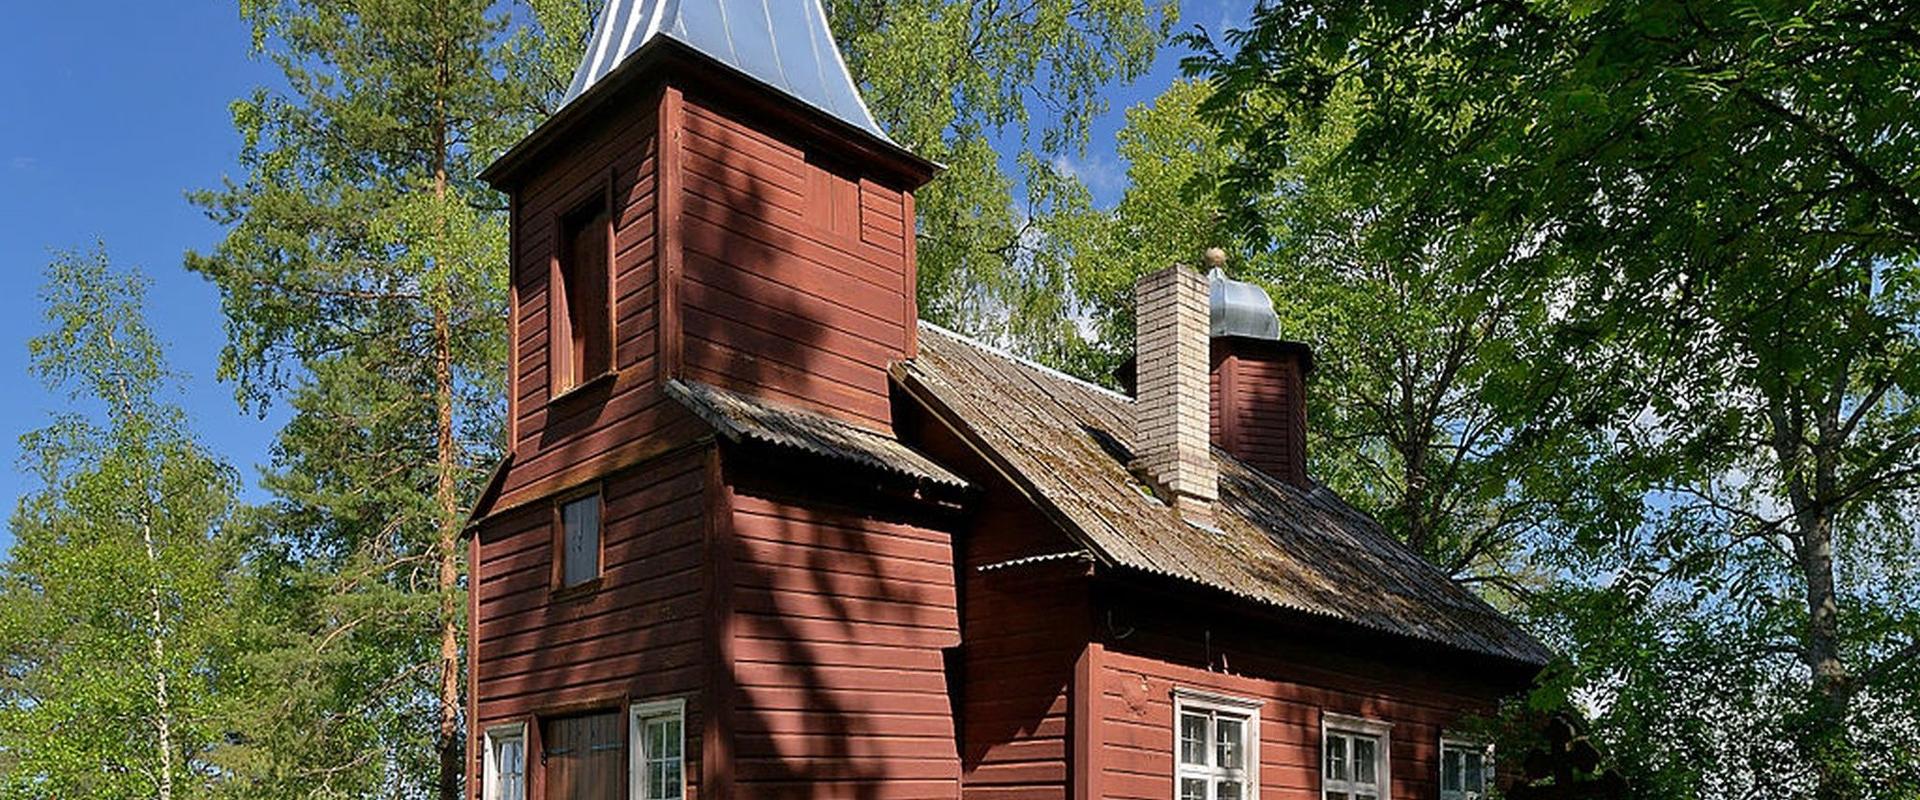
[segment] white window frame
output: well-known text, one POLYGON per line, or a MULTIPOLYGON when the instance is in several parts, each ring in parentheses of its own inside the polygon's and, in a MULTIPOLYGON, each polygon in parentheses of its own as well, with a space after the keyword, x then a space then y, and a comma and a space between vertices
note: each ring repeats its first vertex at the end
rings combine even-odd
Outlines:
POLYGON ((1352 798, 1356 790, 1365 790, 1362 785, 1346 781, 1333 781, 1327 774, 1328 740, 1335 735, 1372 737, 1378 740, 1375 756, 1377 800, 1391 800, 1392 791, 1391 758, 1392 723, 1383 721, 1328 712, 1322 712, 1322 743, 1318 765, 1321 781, 1321 796, 1323 800, 1331 793, 1338 792, 1352 798))
POLYGON ((1487 789, 1495 783, 1494 774, 1495 753, 1493 744, 1476 738, 1443 734, 1440 740, 1439 774, 1436 785, 1440 787, 1440 800, 1485 800, 1488 795, 1487 789), (1465 790, 1450 791, 1445 788, 1445 756, 1450 751, 1478 752, 1482 757, 1482 790, 1477 793, 1465 790))
MULTIPOLYGON (((1216 800, 1216 781, 1237 779, 1242 785, 1242 800, 1257 800, 1260 792, 1259 772, 1260 758, 1260 713, 1263 701, 1186 688, 1175 688, 1173 692, 1172 754, 1174 767, 1171 800, 1181 800, 1181 778, 1205 779, 1208 786, 1208 800, 1216 800), (1210 765, 1203 767, 1184 763, 1182 759, 1182 723, 1184 715, 1190 711, 1207 713, 1210 718, 1222 713, 1245 720, 1244 768, 1237 770, 1229 770, 1210 765)), ((1217 753, 1215 739, 1217 726, 1208 724, 1206 747, 1209 754, 1217 753)))
POLYGON ((489 727, 484 734, 484 759, 482 800, 506 800, 498 795, 499 766, 497 753, 498 744, 503 741, 516 739, 520 742, 522 750, 521 763, 521 777, 522 800, 528 800, 529 781, 528 768, 530 761, 528 727, 524 722, 489 727))
POLYGON ((662 700, 632 704, 629 711, 629 764, 630 790, 628 796, 632 800, 657 800, 648 794, 647 771, 649 756, 645 734, 645 724, 649 721, 667 717, 678 719, 680 730, 680 783, 678 798, 684 800, 687 796, 687 766, 685 698, 673 698, 662 700))

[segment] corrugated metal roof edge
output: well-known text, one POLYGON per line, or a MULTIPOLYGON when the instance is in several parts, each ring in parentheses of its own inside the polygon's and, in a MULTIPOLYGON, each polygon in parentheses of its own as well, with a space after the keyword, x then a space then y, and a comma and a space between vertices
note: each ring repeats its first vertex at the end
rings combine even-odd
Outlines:
MULTIPOLYGON (((913 480, 930 482, 963 490, 970 489, 971 485, 962 478, 928 459, 928 463, 940 468, 944 474, 925 474, 899 468, 877 458, 857 458, 827 449, 761 435, 757 432, 743 428, 697 398, 686 384, 679 379, 671 379, 663 384, 664 392, 729 441, 738 444, 747 439, 766 445, 800 451, 825 458, 851 462, 913 480)), ((797 410, 789 413, 805 413, 797 410)))

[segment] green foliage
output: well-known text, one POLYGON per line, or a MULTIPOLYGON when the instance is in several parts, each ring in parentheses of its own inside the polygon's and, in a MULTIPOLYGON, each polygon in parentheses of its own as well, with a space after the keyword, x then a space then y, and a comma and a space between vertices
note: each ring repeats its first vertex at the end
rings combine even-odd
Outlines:
POLYGON ((1078 225, 1066 239, 1080 245, 1072 255, 1071 283, 1078 305, 1072 310, 1092 323, 1090 332, 1063 337, 1065 352, 1051 359, 1079 374, 1105 379, 1133 353, 1132 288, 1141 276, 1175 263, 1198 266, 1206 249, 1234 245, 1222 229, 1223 213, 1208 188, 1237 155, 1232 147, 1220 144, 1217 130, 1196 111, 1211 92, 1204 83, 1177 81, 1151 103, 1127 109, 1125 125, 1117 136, 1117 154, 1127 162, 1127 188, 1113 210, 1080 212, 1078 225))
POLYGON ((50 797, 131 798, 211 796, 216 786, 228 720, 248 685, 246 641, 231 612, 240 553, 233 531, 237 475, 194 440, 181 409, 166 399, 175 389, 159 344, 143 320, 144 277, 111 268, 103 251, 60 254, 46 272, 46 332, 29 343, 33 372, 51 389, 68 394, 73 408, 22 439, 24 465, 40 480, 40 488, 23 498, 10 523, 17 541, 0 569, 0 767, 0 797, 26 800, 50 797))
POLYGON ((1568 587, 1543 596, 1534 610, 1563 629, 1583 701, 1647 783, 1674 796, 1910 797, 1919 781, 1913 744, 1895 744, 1920 710, 1920 639, 1913 516, 1920 449, 1914 286, 1920 241, 1920 114, 1915 114, 1919 9, 1861 2, 1696 4, 1663 0, 1534 4, 1379 2, 1264 5, 1248 28, 1192 62, 1220 89, 1207 111, 1247 154, 1221 181, 1235 229, 1257 240, 1320 249, 1268 213, 1274 200, 1298 195, 1302 154, 1341 125, 1352 129, 1326 157, 1327 173, 1416 242, 1442 242, 1457 275, 1481 281, 1483 298, 1543 303, 1521 326, 1543 337, 1517 349, 1491 397, 1559 455, 1534 462, 1519 488, 1555 507, 1532 558, 1568 587), (1692 759, 1666 758, 1637 745, 1676 732, 1700 748, 1692 759), (1810 778, 1776 765, 1783 752, 1812 769, 1810 778), (1732 689, 1693 678, 1719 675, 1732 689))
POLYGON ((522 5, 432 0, 242 0, 241 13, 255 27, 254 47, 285 73, 285 91, 260 90, 233 106, 244 176, 192 196, 229 234, 212 253, 189 255, 188 266, 220 288, 230 337, 221 368, 250 406, 284 401, 294 413, 278 440, 266 485, 277 498, 257 525, 258 594, 270 609, 261 634, 273 647, 255 666, 279 690, 243 727, 248 746, 238 767, 253 796, 414 796, 456 793, 460 767, 459 663, 442 658, 442 640, 458 641, 463 609, 457 529, 461 507, 498 453, 504 347, 507 218, 502 198, 477 181, 478 170, 542 119, 571 69, 588 16, 584 0, 539 0, 522 5))
POLYGON ((1074 258, 1089 236, 1085 215, 1091 204, 1084 186, 1055 167, 1056 159, 1083 151, 1091 122, 1108 108, 1101 90, 1144 74, 1178 12, 1167 0, 1043 0, 1005 4, 994 0, 828 0, 830 19, 871 110, 892 136, 917 153, 946 166, 944 174, 917 194, 920 307, 923 318, 1009 342, 1020 350, 1055 359, 1065 357, 1060 344, 1075 339, 1069 302, 1074 258), (1018 174, 1008 174, 995 140, 1022 148, 1013 158, 1018 174))

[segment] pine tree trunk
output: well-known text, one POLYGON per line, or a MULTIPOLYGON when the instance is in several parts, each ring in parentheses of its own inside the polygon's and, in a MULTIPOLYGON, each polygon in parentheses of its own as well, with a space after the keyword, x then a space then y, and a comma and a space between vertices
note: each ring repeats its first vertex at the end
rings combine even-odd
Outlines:
POLYGON ((436 586, 439 595, 440 653, 439 715, 437 737, 439 756, 439 794, 442 800, 458 800, 464 769, 464 745, 458 717, 461 698, 459 675, 459 617, 458 510, 456 492, 456 455, 453 435, 451 330, 447 312, 443 306, 434 313, 436 403, 437 473, 436 499, 441 516, 436 551, 438 566, 436 586))
MULTIPOLYGON (((465 745, 459 719, 462 693, 460 681, 459 562, 459 517, 456 472, 458 462, 453 422, 453 346, 450 316, 454 294, 450 287, 453 276, 447 262, 451 258, 444 234, 447 223, 445 207, 449 184, 449 124, 442 100, 436 108, 434 190, 440 211, 442 240, 437 248, 435 268, 443 270, 433 319, 436 420, 436 500, 440 515, 436 551, 438 566, 436 585, 439 599, 440 649, 439 716, 437 734, 439 800, 460 800, 464 775, 465 745)), ((443 50, 439 60, 441 86, 449 82, 447 57, 443 50)))

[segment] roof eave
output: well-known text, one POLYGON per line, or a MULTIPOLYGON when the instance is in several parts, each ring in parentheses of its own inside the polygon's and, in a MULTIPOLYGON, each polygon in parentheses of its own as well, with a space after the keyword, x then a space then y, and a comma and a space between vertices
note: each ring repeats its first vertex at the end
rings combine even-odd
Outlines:
MULTIPOLYGON (((944 171, 945 166, 922 157, 890 139, 854 125, 688 45, 667 34, 655 36, 623 60, 620 65, 542 122, 539 126, 480 172, 479 177, 497 190, 508 191, 515 176, 566 133, 601 110, 635 82, 676 60, 682 65, 696 68, 674 75, 675 82, 701 74, 699 70, 717 70, 729 78, 745 82, 762 95, 790 111, 797 112, 812 123, 866 149, 892 171, 911 181, 916 189, 944 171)), ((702 76, 710 84, 713 78, 702 76)))

